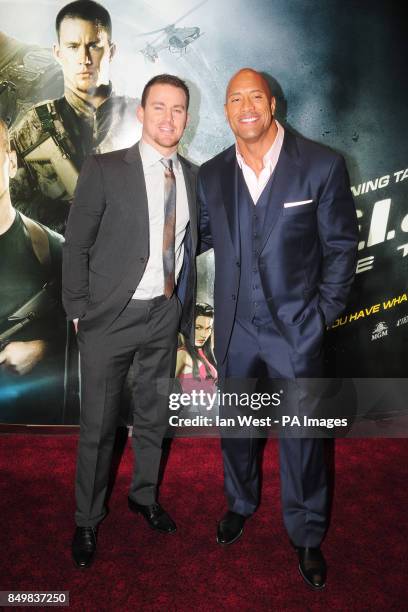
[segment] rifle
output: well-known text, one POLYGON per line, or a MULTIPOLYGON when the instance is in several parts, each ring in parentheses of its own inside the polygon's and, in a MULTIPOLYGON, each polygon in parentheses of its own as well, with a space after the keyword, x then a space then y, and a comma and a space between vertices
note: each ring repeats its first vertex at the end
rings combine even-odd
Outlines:
POLYGON ((55 284, 54 280, 45 284, 39 292, 38 292, 24 304, 13 313, 7 317, 7 321, 14 323, 10 327, 0 334, 0 352, 11 342, 14 335, 30 323, 43 317, 54 309, 58 304, 56 297, 52 294, 55 284))

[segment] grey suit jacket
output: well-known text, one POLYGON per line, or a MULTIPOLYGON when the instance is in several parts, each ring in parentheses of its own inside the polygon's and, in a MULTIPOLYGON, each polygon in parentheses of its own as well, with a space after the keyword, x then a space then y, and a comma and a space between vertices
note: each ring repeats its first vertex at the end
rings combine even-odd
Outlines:
MULTIPOLYGON (((109 325, 130 300, 141 279, 149 257, 149 229, 148 206, 145 182, 138 143, 131 148, 89 157, 84 164, 78 180, 73 203, 68 218, 63 255, 62 293, 64 306, 68 319, 81 318, 81 327, 89 328, 109 325)), ((179 155, 185 179, 190 218, 184 243, 184 261, 178 284, 178 292, 183 303, 182 326, 183 333, 190 335, 193 324, 195 297, 195 257, 197 245, 196 177, 198 168, 179 155)))

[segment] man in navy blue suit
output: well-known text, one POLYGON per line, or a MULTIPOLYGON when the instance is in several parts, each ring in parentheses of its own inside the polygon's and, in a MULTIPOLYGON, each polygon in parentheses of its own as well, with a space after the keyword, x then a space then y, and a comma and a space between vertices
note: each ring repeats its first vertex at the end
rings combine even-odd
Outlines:
MULTIPOLYGON (((292 134, 281 126, 274 117, 276 102, 264 77, 253 69, 244 68, 234 75, 227 86, 225 113, 236 139, 235 144, 202 166, 199 173, 198 192, 201 203, 201 238, 205 248, 213 247, 215 254, 215 350, 221 382, 227 379, 255 379, 265 373, 269 379, 290 379, 322 377, 322 346, 325 327, 334 322, 344 308, 355 271, 357 246, 357 220, 344 159, 332 150, 292 134)), ((328 508, 328 487, 322 439, 288 438, 280 439, 280 472, 284 523, 298 554, 301 575, 312 588, 323 589, 326 579, 326 564, 319 546, 327 528, 328 508)), ((245 521, 257 509, 260 493, 259 470, 259 441, 256 437, 236 438, 223 436, 222 441, 225 483, 228 511, 218 525, 217 542, 225 545, 236 541, 242 534, 245 521)))

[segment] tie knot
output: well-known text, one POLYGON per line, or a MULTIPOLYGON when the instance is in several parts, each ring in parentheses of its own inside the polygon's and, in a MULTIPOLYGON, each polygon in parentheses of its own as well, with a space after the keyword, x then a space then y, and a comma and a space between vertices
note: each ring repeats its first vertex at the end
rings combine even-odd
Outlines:
POLYGON ((160 160, 164 167, 171 172, 173 172, 173 160, 168 158, 163 158, 160 160))

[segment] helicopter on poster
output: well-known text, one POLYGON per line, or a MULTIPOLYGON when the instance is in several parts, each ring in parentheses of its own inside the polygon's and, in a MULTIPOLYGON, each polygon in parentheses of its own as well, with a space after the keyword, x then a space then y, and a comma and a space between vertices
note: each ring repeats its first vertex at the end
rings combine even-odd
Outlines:
POLYGON ((195 26, 191 27, 176 27, 178 23, 187 17, 208 1, 203 0, 173 23, 165 27, 141 34, 138 36, 151 36, 155 34, 160 34, 157 38, 152 41, 147 43, 140 51, 146 59, 153 63, 158 61, 160 52, 166 50, 171 53, 181 55, 187 52, 187 47, 203 35, 199 27, 195 26))

